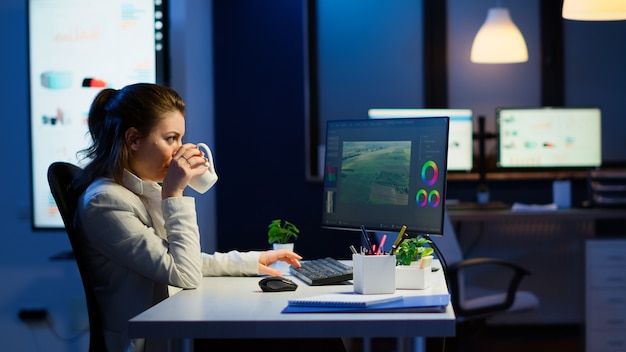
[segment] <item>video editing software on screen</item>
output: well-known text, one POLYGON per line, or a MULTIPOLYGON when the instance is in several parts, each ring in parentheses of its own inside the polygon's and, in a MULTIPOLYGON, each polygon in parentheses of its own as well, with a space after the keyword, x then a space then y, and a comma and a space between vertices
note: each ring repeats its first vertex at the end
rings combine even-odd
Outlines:
POLYGON ((426 118, 328 121, 327 131, 324 191, 323 226, 328 227, 358 229, 361 224, 372 230, 398 230, 405 224, 408 231, 427 234, 441 234, 445 199, 449 118, 445 117, 426 118))

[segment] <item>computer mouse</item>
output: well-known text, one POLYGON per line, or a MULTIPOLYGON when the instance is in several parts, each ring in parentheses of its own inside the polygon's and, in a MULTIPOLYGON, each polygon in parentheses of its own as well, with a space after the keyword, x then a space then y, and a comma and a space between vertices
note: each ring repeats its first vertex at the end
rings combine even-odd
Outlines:
POLYGON ((264 278, 259 281, 259 285, 263 292, 273 292, 294 291, 297 289, 298 285, 293 281, 283 277, 279 276, 269 276, 264 278))

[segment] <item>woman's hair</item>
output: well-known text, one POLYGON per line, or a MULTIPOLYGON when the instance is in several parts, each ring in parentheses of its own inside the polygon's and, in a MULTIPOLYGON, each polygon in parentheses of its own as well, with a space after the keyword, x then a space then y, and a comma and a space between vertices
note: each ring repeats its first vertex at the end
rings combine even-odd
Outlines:
POLYGON ((151 131, 164 117, 166 113, 177 111, 184 115, 185 105, 180 95, 170 88, 161 85, 145 83, 131 84, 119 90, 107 88, 99 92, 91 104, 88 117, 88 126, 92 144, 87 148, 78 152, 91 160, 75 180, 74 185, 75 189, 82 191, 98 177, 110 177, 121 184, 124 169, 129 169, 130 164, 129 160, 130 152, 125 140, 125 133, 130 128, 136 128, 139 139, 147 136, 151 131))

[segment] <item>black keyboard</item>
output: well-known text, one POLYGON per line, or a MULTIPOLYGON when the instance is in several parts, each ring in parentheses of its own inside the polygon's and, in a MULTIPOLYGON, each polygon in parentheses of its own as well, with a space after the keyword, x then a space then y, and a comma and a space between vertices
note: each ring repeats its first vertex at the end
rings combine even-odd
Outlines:
POLYGON ((312 286, 334 284, 353 279, 353 271, 352 267, 330 257, 320 259, 301 261, 301 267, 297 268, 290 266, 290 273, 312 286))

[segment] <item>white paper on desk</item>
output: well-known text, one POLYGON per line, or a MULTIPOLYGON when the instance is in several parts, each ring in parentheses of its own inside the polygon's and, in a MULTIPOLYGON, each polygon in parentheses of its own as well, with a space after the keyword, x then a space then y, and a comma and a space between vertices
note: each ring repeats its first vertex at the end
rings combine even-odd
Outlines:
POLYGON ((366 295, 351 293, 330 293, 309 297, 292 299, 288 300, 288 306, 302 306, 321 307, 325 306, 330 307, 343 307, 364 308, 379 304, 402 300, 403 296, 396 294, 378 294, 366 295))
POLYGON ((537 212, 554 211, 558 209, 557 205, 554 203, 547 204, 543 205, 537 204, 526 204, 515 202, 512 206, 511 210, 513 211, 524 212, 524 211, 531 212, 537 212))

